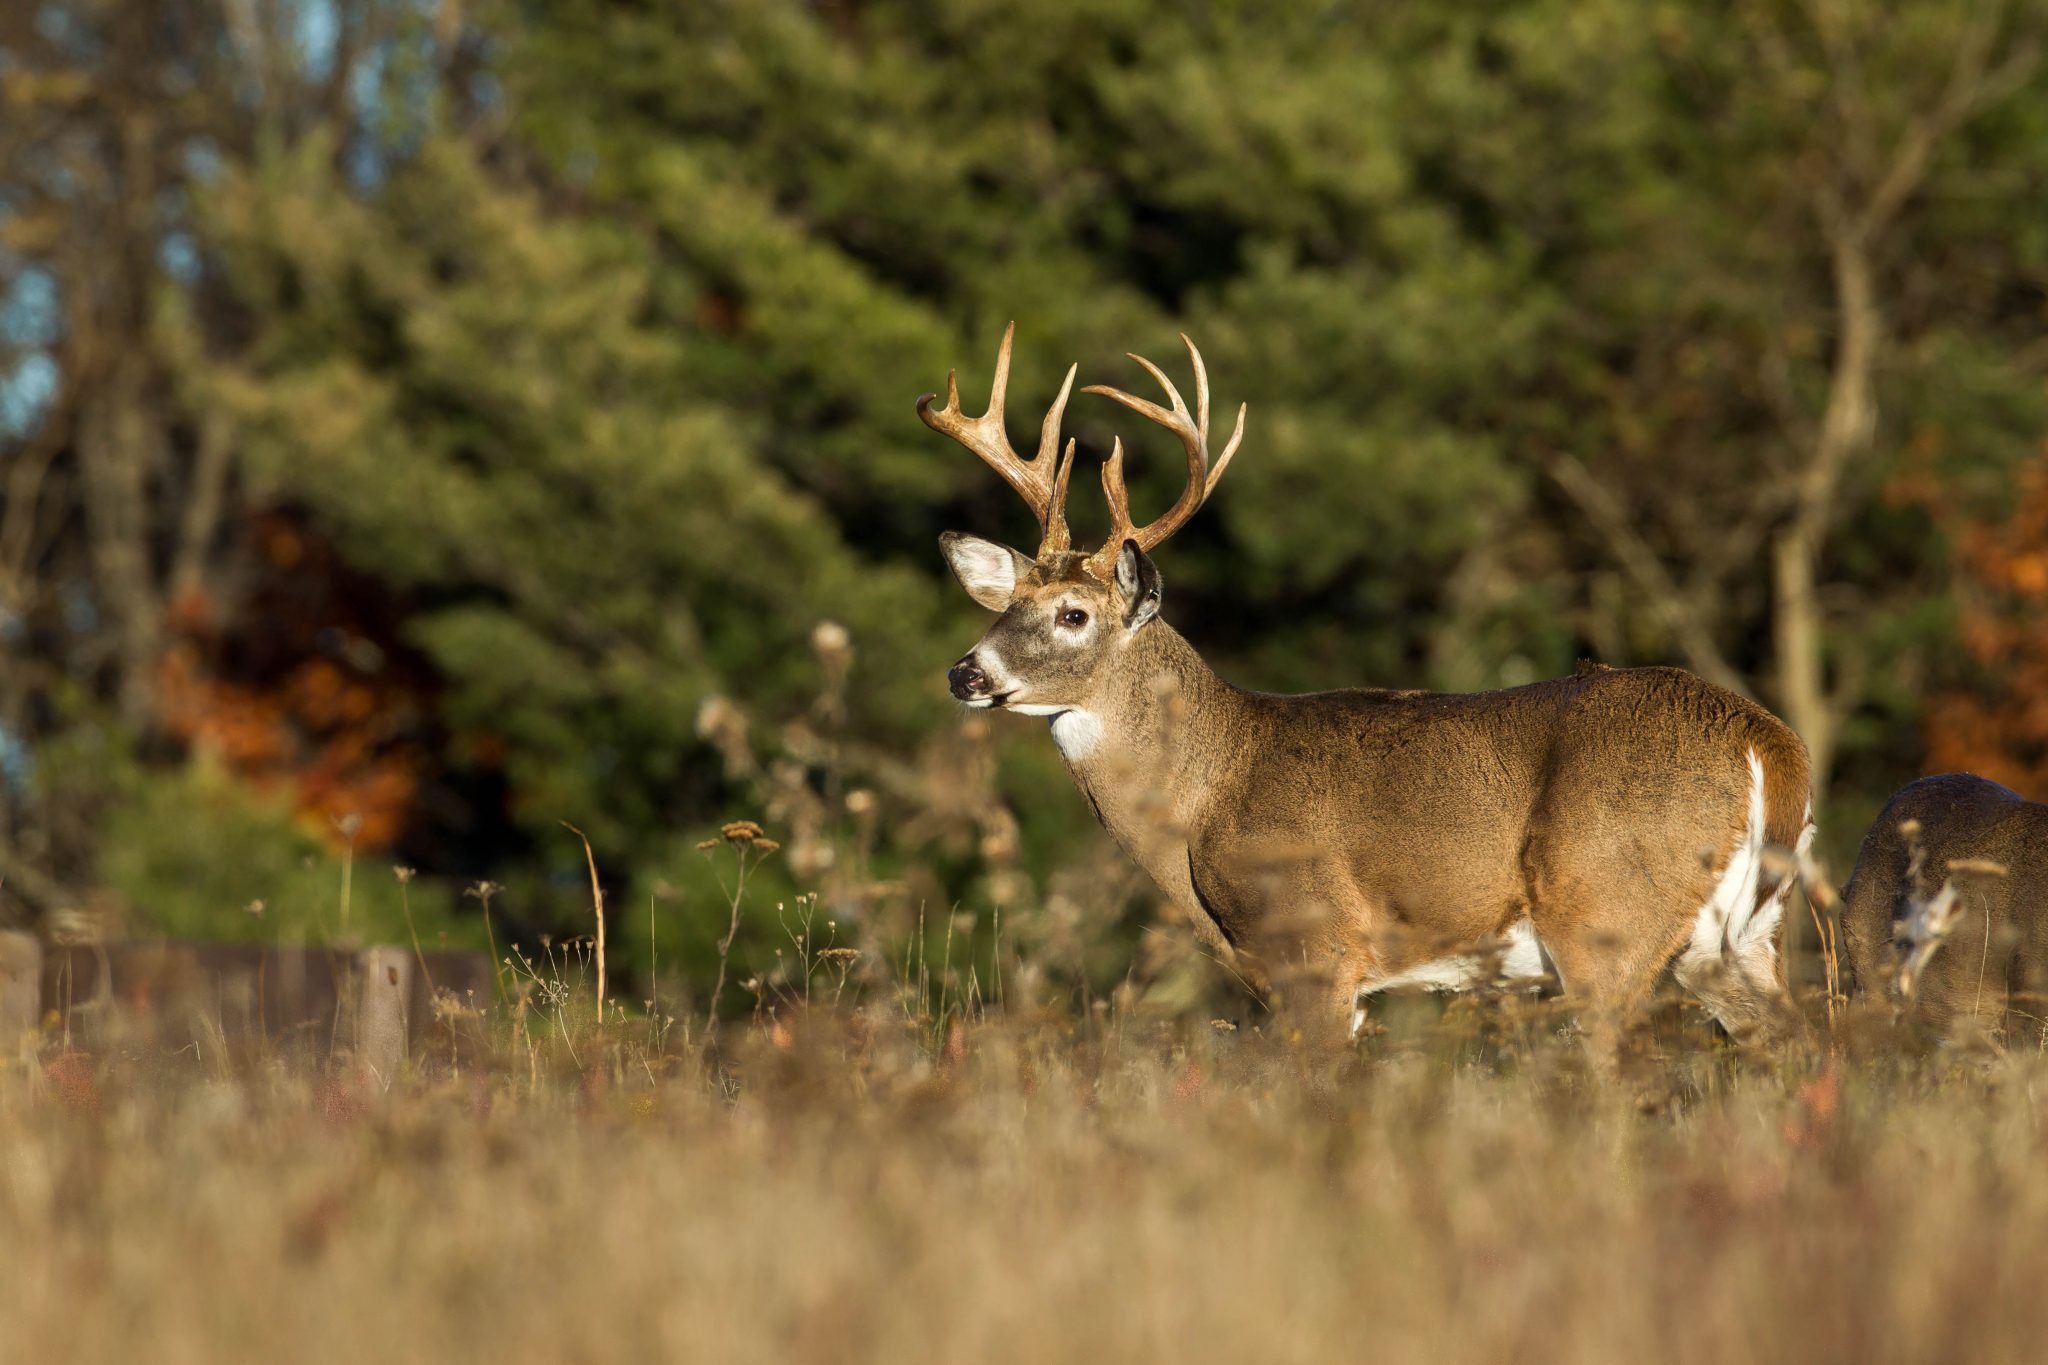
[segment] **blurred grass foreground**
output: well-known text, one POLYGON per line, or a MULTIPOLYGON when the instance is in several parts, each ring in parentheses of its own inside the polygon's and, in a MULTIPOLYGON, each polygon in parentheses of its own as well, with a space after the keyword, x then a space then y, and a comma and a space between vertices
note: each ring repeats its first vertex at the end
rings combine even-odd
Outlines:
POLYGON ((1647 1087, 1594 1082, 1541 1003, 1460 1004, 1438 1018, 1395 1020, 1357 1057, 1326 1072, 1257 1030, 1163 1025, 1116 1008, 1086 1015, 978 1014, 938 1027, 891 998, 790 1012, 707 1046, 699 1023, 599 1024, 589 1006, 555 1009, 540 991, 482 1049, 444 1029, 389 1093, 257 1057, 62 1053, 34 1073, 0 1070, 0 1355, 16 1360, 161 1360, 509 1360, 1329 1360, 1370 1352, 1390 1361, 1890 1361, 2031 1359, 2047 1322, 2036 1285, 2048 1262, 2039 1053, 1907 1055, 1881 1020, 1858 1020, 1829 1061, 1798 1053, 1736 1062, 1692 1035, 1647 1087))

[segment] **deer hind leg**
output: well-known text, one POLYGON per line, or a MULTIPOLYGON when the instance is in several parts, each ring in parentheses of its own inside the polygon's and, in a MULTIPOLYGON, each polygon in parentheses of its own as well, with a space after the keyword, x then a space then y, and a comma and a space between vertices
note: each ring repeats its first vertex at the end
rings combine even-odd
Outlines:
MULTIPOLYGON (((1792 887, 1789 875, 1773 880, 1764 867, 1764 803, 1762 766, 1752 751, 1750 758, 1752 780, 1746 826, 1694 919, 1692 929, 1673 967, 1677 981, 1706 1007, 1733 1039, 1745 1043, 1763 1043, 1784 1035, 1796 1021, 1784 983, 1779 934, 1792 887)), ((1800 836, 1797 853, 1804 854, 1815 831, 1809 818, 1800 836)))
MULTIPOLYGON (((1678 947, 1675 933, 1644 934, 1641 923, 1625 924, 1627 900, 1604 902, 1615 907, 1611 913, 1594 913, 1567 924, 1552 923, 1539 929, 1562 983, 1566 1001, 1574 1006, 1579 1028, 1595 1066, 1613 1071, 1664 963, 1678 947)), ((1581 906, 1598 906, 1599 902, 1580 901, 1581 906)), ((1647 894, 1647 884, 1634 890, 1647 894)))
POLYGON ((1613 1063, 1631 1026, 1637 1021, 1662 969, 1683 943, 1690 926, 1684 913, 1668 906, 1675 881, 1697 885, 1703 897, 1708 877, 1698 863, 1651 867, 1642 845, 1619 848, 1610 843, 1539 838, 1523 850, 1533 929, 1556 967, 1566 1003, 1574 1009, 1580 1029, 1597 1064, 1613 1063))

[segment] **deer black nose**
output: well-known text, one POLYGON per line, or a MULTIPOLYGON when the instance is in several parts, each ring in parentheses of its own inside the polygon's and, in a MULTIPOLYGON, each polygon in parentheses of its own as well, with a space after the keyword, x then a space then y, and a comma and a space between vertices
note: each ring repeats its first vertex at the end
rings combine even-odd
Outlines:
POLYGON ((969 656, 954 665, 947 674, 951 692, 958 700, 969 700, 988 691, 988 679, 980 667, 969 656))

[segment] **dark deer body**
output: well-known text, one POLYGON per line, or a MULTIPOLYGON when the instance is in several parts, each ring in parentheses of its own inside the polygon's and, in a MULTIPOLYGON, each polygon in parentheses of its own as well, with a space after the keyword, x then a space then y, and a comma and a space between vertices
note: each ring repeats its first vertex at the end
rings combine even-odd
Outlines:
POLYGON ((1855 982, 1860 991, 1887 990, 1908 947, 1897 938, 1903 915, 1914 898, 1926 903, 1948 882, 1955 894, 1952 925, 1911 986, 1914 1015, 1942 1034, 1973 1018, 1990 1028, 2010 1027, 2021 1014, 2036 1022, 2048 1012, 2048 876, 2048 805, 2028 801, 1998 783, 1968 774, 1943 774, 1914 781, 1893 795, 1865 838, 1844 897, 1842 923, 1855 982), (1911 857, 1916 840, 1922 856, 1917 885, 1911 857), (1918 826, 1912 839, 1901 828, 1911 822, 1918 826))
POLYGON ((1058 423, 1068 388, 1044 424, 1037 460, 1020 460, 1002 435, 1001 405, 1010 348, 1006 334, 989 414, 977 420, 919 402, 925 421, 973 448, 1031 502, 1046 536, 1035 559, 991 542, 949 534, 941 544, 970 595, 1002 616, 950 675, 954 694, 971 706, 1044 716, 1075 780, 1110 833, 1197 924, 1264 976, 1312 980, 1324 1021, 1348 1020, 1360 995, 1404 983, 1457 989, 1506 974, 1539 976, 1547 952, 1566 989, 1612 1026, 1641 1000, 1668 963, 1734 1034, 1757 1035, 1781 1016, 1778 931, 1788 886, 1764 872, 1765 844, 1799 845, 1810 837, 1807 758, 1798 737, 1761 707, 1677 669, 1587 669, 1573 677, 1490 693, 1459 695, 1364 689, 1279 697, 1225 684, 1159 615, 1163 586, 1148 554, 1201 506, 1243 432, 1212 465, 1207 452, 1209 393, 1198 353, 1195 415, 1154 365, 1172 409, 1091 387, 1174 431, 1188 452, 1188 490, 1160 521, 1135 529, 1127 510, 1120 444, 1103 471, 1115 525, 1111 541, 1089 557, 1071 550, 1062 509, 1073 451, 1056 467, 1058 423))

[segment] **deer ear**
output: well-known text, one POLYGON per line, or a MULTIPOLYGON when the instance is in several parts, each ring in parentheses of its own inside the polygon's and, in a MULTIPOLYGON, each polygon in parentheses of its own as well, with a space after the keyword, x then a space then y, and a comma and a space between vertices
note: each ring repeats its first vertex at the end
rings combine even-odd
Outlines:
POLYGON ((945 532, 940 537, 941 549, 953 571, 976 603, 990 610, 1001 611, 1008 606, 1017 584, 1032 566, 1032 561, 1013 549, 995 542, 955 532, 945 532))
POLYGON ((1163 585, 1156 566, 1135 541, 1126 539, 1116 562, 1115 576, 1116 584, 1125 601, 1124 621, 1128 629, 1135 630, 1158 615, 1163 595, 1163 585))

